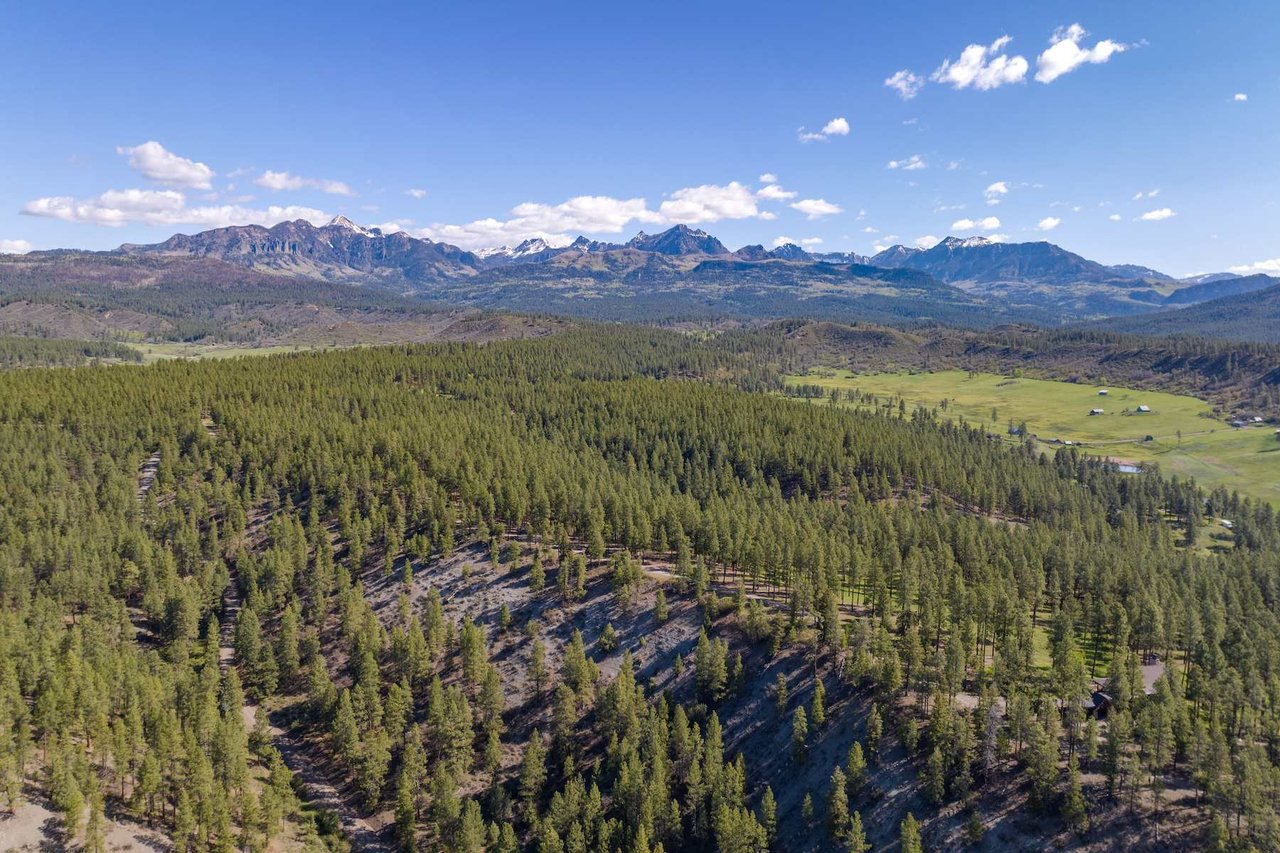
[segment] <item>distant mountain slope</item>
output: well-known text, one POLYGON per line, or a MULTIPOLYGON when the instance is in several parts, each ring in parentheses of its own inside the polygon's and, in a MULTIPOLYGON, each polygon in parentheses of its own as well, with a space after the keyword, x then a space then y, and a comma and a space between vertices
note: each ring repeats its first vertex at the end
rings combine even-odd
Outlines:
POLYGON ((1117 276, 1139 280, 1147 280, 1163 282, 1172 282, 1177 281, 1173 277, 1148 267, 1132 264, 1109 265, 1107 269, 1117 276))
POLYGON ((703 230, 679 224, 656 234, 640 233, 623 244, 581 238, 557 247, 541 237, 477 253, 402 232, 388 233, 338 217, 319 227, 301 219, 272 226, 237 226, 172 237, 155 245, 125 245, 113 252, 36 253, 5 268, 0 278, 65 298, 71 288, 81 300, 98 298, 122 308, 127 290, 151 287, 148 298, 180 292, 186 301, 202 298, 201 287, 222 289, 219 299, 230 299, 231 292, 284 301, 310 297, 318 281, 353 290, 342 297, 332 292, 324 299, 372 300, 376 291, 445 304, 569 314, 644 322, 680 319, 681 315, 753 320, 800 316, 950 322, 976 327, 1008 322, 1033 322, 1049 326, 1136 314, 1266 286, 1262 279, 1215 276, 1179 283, 1148 267, 1129 264, 1105 266, 1047 242, 1002 243, 979 237, 949 237, 926 250, 896 245, 870 258, 850 252, 815 252, 788 242, 769 250, 756 243, 731 253, 720 240, 703 230))
POLYGON ((1047 242, 1011 243, 996 242, 980 237, 962 238, 948 237, 929 249, 915 250, 896 245, 871 258, 872 265, 891 267, 907 267, 927 272, 944 281, 953 283, 962 282, 987 283, 1015 281, 1023 282, 1057 284, 1114 282, 1119 279, 1130 280, 1133 276, 1118 274, 1111 269, 1047 242))
POLYGON ((253 268, 330 279, 376 276, 414 282, 433 278, 472 275, 482 264, 476 255, 451 245, 413 237, 403 232, 387 234, 375 228, 364 228, 343 217, 337 217, 326 225, 317 227, 304 220, 282 222, 270 228, 252 225, 221 228, 190 235, 177 235, 159 244, 146 246, 126 245, 120 248, 121 253, 215 258, 253 268))
POLYGON ((648 235, 642 231, 629 241, 626 246, 640 251, 679 256, 702 254, 713 255, 729 254, 728 249, 716 238, 699 229, 693 229, 681 224, 655 235, 648 235))
MULTIPOLYGON (((1113 318, 1091 324, 1095 328, 1145 335, 1187 335, 1268 343, 1280 343, 1280 281, 1271 278, 1272 285, 1266 289, 1232 295, 1178 309, 1120 318, 1113 318)), ((1265 276, 1252 276, 1248 278, 1269 278, 1265 276)))
POLYGON ((1215 278, 1178 289, 1165 298, 1164 304, 1171 306, 1182 306, 1210 301, 1219 298, 1244 294, 1266 289, 1280 284, 1280 279, 1262 274, 1248 276, 1233 276, 1229 278, 1215 278))

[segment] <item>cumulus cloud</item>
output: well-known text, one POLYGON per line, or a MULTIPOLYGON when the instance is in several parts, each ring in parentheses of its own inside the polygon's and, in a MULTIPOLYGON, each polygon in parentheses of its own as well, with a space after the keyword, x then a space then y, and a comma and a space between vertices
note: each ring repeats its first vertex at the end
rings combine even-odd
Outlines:
POLYGON ((819 132, 807 132, 803 126, 797 131, 800 142, 826 141, 835 136, 847 136, 850 132, 850 126, 845 117, 836 117, 827 122, 819 132))
POLYGON ((872 226, 866 226, 862 229, 862 233, 873 234, 879 233, 879 229, 872 226))
POLYGON ((755 194, 759 199, 779 201, 790 199, 795 197, 797 193, 793 191, 788 191, 784 189, 779 185, 775 183, 767 184, 755 194))
POLYGON ((20 239, 0 239, 0 254, 24 254, 33 250, 34 246, 28 241, 20 239))
POLYGON ((1107 39, 1101 40, 1089 48, 1082 48, 1080 42, 1088 34, 1077 22, 1057 29, 1050 40, 1051 46, 1037 57, 1036 81, 1047 84, 1085 64, 1099 64, 1108 62, 1111 57, 1126 50, 1128 45, 1107 39))
POLYGON ((915 239, 914 244, 916 248, 925 249, 931 248, 940 242, 940 238, 933 235, 923 235, 915 239))
POLYGON ((805 247, 813 247, 823 243, 823 239, 819 237, 813 237, 796 239, 785 236, 779 236, 773 240, 772 247, 777 248, 787 244, 805 247))
POLYGON ((294 191, 307 188, 318 190, 323 193, 346 196, 355 196, 354 191, 344 182, 326 179, 308 178, 297 176, 287 172, 279 172, 268 170, 254 180, 255 184, 266 189, 276 191, 294 191))
POLYGON ((762 216, 757 206, 755 195, 744 185, 735 181, 723 186, 706 185, 674 191, 659 207, 659 214, 662 220, 671 223, 693 224, 730 219, 742 219, 762 216))
POLYGON ((1111 214, 1108 218, 1109 220, 1114 222, 1121 221, 1122 218, 1120 214, 1111 214))
POLYGON ((1248 95, 1245 93, 1236 93, 1233 97, 1233 101, 1238 102, 1248 102, 1248 95))
POLYGON ((896 72, 884 81, 884 85, 896 91, 903 100, 911 100, 925 84, 925 79, 905 69, 896 72))
POLYGON ((669 195, 656 210, 649 208, 644 198, 618 199, 606 196, 579 196, 557 205, 529 202, 517 205, 506 219, 487 218, 461 224, 435 223, 412 232, 416 235, 473 249, 516 244, 528 238, 540 238, 552 245, 565 245, 580 233, 618 234, 633 222, 648 225, 700 224, 728 219, 756 218, 766 220, 776 218, 772 212, 759 210, 756 197, 749 188, 737 182, 724 185, 705 185, 677 190, 669 195))
POLYGON ((64 196, 39 198, 27 203, 20 211, 26 215, 54 218, 65 221, 110 226, 137 224, 165 226, 188 225, 210 228, 252 224, 273 225, 286 220, 304 219, 318 225, 328 221, 330 215, 314 208, 295 206, 270 206, 264 209, 255 209, 234 205, 188 206, 185 194, 173 190, 125 189, 109 190, 94 198, 80 199, 64 196))
POLYGON ((847 120, 843 117, 837 117, 829 121, 823 128, 821 132, 825 135, 830 136, 836 135, 843 136, 850 134, 850 126, 847 120))
POLYGON ((424 199, 428 194, 426 189, 418 188, 410 188, 405 191, 405 194, 416 199, 424 199))
POLYGON ((129 157, 129 166, 145 177, 162 184, 207 190, 211 189, 211 181, 215 174, 209 166, 180 156, 169 151, 156 141, 148 141, 136 146, 117 146, 117 153, 129 157))
POLYGON ((914 154, 903 160, 891 160, 886 164, 886 168, 891 169, 901 169, 909 171, 924 169, 927 165, 923 159, 918 154, 914 154))
POLYGON ((1054 217, 1045 217, 1038 222, 1037 226, 1037 230, 1044 231, 1050 231, 1058 227, 1061 223, 1061 219, 1054 217))
POLYGON ((806 215, 809 220, 815 220, 826 216, 838 214, 843 212, 843 208, 824 199, 805 199, 792 203, 789 207, 806 215))
POLYGON ((1262 273, 1275 276, 1280 274, 1280 258, 1275 258, 1248 264, 1231 266, 1227 269, 1231 272, 1243 275, 1262 273))
POLYGON ((1008 187, 1006 181, 998 181, 991 184, 985 189, 984 194, 986 201, 988 205, 997 205, 1001 202, 1002 198, 1009 193, 1008 187))
POLYGON ((759 176, 758 180, 763 184, 772 184, 778 182, 778 177, 772 173, 764 173, 759 176))
POLYGON ((994 231, 1000 227, 1000 220, 994 216, 991 216, 976 220, 969 218, 963 218, 952 223, 952 231, 966 231, 979 230, 994 231))
POLYGON ((1132 200, 1140 200, 1144 198, 1154 198, 1159 194, 1160 190, 1157 188, 1145 192, 1139 191, 1132 198, 1132 200))
POLYGON ((1160 221, 1171 218, 1176 215, 1175 211, 1167 207, 1149 211, 1142 214, 1139 219, 1143 221, 1160 221))
POLYGON ((1005 34, 989 45, 971 44, 964 49, 957 60, 945 60, 931 75, 931 80, 949 85, 958 90, 969 88, 988 90, 1024 80, 1029 67, 1027 60, 1021 55, 1010 56, 1002 52, 1012 39, 1005 34))

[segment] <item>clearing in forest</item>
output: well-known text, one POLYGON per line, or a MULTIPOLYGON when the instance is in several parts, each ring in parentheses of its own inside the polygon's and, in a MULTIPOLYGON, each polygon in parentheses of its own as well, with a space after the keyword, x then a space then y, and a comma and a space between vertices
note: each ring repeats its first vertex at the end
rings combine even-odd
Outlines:
POLYGON ((920 406, 936 409, 940 415, 964 420, 1003 435, 1022 426, 1047 450, 1066 442, 1082 446, 1085 451, 1129 463, 1157 463, 1166 474, 1193 477, 1206 489, 1221 486, 1280 504, 1280 445, 1273 425, 1252 425, 1237 429, 1214 416, 1210 403, 1188 396, 1112 386, 1099 386, 953 370, 932 372, 860 374, 842 370, 818 369, 807 374, 786 377, 788 386, 818 386, 828 397, 832 390, 841 392, 839 405, 866 405, 856 394, 873 394, 882 406, 904 400, 908 411, 920 406), (855 392, 854 400, 847 399, 845 392, 855 392))

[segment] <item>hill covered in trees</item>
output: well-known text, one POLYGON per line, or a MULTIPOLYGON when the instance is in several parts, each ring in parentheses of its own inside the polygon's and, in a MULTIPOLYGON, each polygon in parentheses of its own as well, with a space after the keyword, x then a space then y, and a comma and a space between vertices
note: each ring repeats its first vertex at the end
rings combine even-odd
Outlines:
POLYGON ((867 850, 869 845, 935 846, 1275 848, 1278 714, 1280 522, 1271 507, 1148 472, 1132 477, 1064 448, 1051 456, 994 442, 984 431, 874 402, 845 409, 770 395, 796 344, 774 329, 710 339, 626 328, 584 328, 535 340, 406 346, 228 361, 10 372, 0 375, 0 751, 0 806, 20 821, 33 800, 58 814, 49 844, 100 850, 109 825, 152 823, 180 850, 245 848, 498 851, 867 850), (1234 520, 1231 548, 1208 549, 1198 528, 1207 516, 1234 520))
POLYGON ((1230 295, 1186 307, 1139 316, 1110 319, 1096 323, 1097 327, 1134 334, 1153 335, 1189 335, 1273 344, 1280 344, 1280 288, 1272 277, 1257 275, 1244 280, 1265 282, 1269 285, 1264 289, 1230 295))

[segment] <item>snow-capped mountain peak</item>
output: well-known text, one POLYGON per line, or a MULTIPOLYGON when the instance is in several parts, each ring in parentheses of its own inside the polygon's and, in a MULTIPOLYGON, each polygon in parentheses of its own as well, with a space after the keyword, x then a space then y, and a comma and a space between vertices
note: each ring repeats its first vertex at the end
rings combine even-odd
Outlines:
POLYGON ((357 224, 352 221, 343 215, 339 214, 327 223, 327 227, 333 227, 340 228, 354 232, 367 237, 375 236, 371 230, 357 224))

